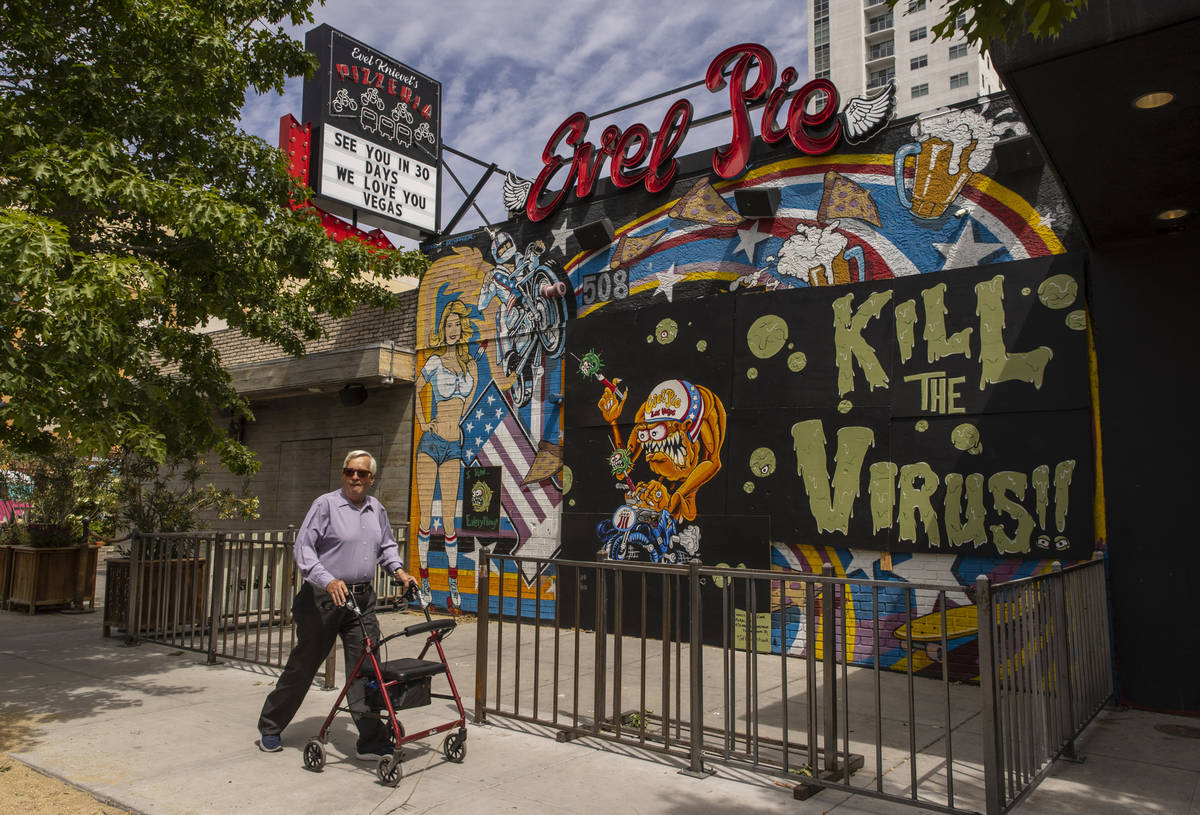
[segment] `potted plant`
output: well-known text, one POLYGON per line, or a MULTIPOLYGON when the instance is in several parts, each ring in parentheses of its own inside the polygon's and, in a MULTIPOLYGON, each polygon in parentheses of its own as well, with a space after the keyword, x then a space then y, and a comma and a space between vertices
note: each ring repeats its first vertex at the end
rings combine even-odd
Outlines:
POLYGON ((43 607, 72 605, 81 610, 85 602, 93 605, 98 553, 88 542, 89 511, 98 504, 89 499, 96 484, 102 480, 93 472, 95 465, 76 456, 70 444, 63 442, 45 458, 25 463, 23 469, 31 482, 23 516, 4 525, 2 538, 7 547, 5 593, 6 604, 26 607, 31 615, 43 607))
POLYGON ((128 544, 119 556, 106 561, 104 635, 110 635, 112 627, 128 631, 129 593, 133 585, 132 571, 139 569, 139 629, 144 631, 162 627, 173 629, 202 623, 206 611, 203 607, 208 566, 207 559, 184 538, 154 538, 157 533, 193 532, 209 528, 208 518, 231 519, 257 519, 258 499, 244 489, 240 494, 208 484, 201 485, 206 470, 196 459, 174 459, 162 464, 128 455, 117 463, 120 520, 139 537, 132 544, 142 547, 134 552, 128 544))

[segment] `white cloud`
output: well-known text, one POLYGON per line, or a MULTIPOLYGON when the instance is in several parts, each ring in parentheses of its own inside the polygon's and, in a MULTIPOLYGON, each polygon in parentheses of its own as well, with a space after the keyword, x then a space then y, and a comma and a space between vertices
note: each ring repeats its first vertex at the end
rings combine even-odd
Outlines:
MULTIPOLYGON (((777 60, 777 73, 790 64, 807 77, 807 5, 750 0, 735 4, 704 0, 665 9, 639 0, 443 0, 417 6, 377 0, 334 0, 313 10, 317 23, 326 23, 442 82, 442 136, 444 144, 529 178, 537 174, 544 145, 556 126, 577 109, 590 115, 703 79, 709 63, 721 50, 742 42, 757 42, 769 48, 777 60)), ((285 95, 250 98, 241 114, 244 129, 276 144, 280 116, 290 113, 300 118, 302 89, 299 79, 289 83, 285 95)), ((588 137, 594 144, 609 121, 625 127, 637 120, 656 130, 674 95, 590 124, 588 137)), ((728 122, 691 132, 684 152, 696 152, 727 140, 728 122)), ((727 91, 712 94, 702 87, 686 94, 696 108, 696 117, 728 108, 727 91)), ((479 204, 491 220, 501 220, 500 176, 481 193, 479 204)), ((449 177, 443 176, 443 222, 462 204, 463 196, 449 177)), ((482 169, 450 155, 446 159, 464 185, 472 187, 482 169)), ((479 225, 480 219, 473 214, 458 229, 479 225)), ((304 28, 293 33, 302 40, 304 28)))

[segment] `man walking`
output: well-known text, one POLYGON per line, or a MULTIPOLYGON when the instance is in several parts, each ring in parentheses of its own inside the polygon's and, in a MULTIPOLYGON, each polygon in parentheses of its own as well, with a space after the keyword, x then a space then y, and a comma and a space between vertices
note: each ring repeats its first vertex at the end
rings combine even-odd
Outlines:
MULTIPOLYGON (((379 564, 405 585, 417 581, 403 569, 397 543, 393 538, 386 510, 378 500, 368 495, 377 467, 374 457, 364 450, 355 450, 346 455, 342 471, 342 488, 315 498, 298 533, 294 548, 295 560, 305 581, 292 606, 298 640, 275 687, 264 702, 259 721, 259 748, 265 752, 282 751, 281 734, 299 709, 316 674, 337 637, 342 640, 347 671, 355 665, 363 647, 363 631, 345 604, 350 595, 362 613, 362 622, 374 642, 379 640, 379 627, 375 612, 376 597, 371 583, 379 564)), ((377 759, 394 751, 389 732, 364 704, 364 679, 354 682, 346 698, 359 733, 356 754, 359 759, 377 759)))

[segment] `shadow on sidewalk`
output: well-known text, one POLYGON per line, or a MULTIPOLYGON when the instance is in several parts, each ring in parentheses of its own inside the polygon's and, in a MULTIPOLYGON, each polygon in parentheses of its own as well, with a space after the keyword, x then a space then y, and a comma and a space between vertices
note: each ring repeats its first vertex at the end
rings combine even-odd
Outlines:
POLYGON ((0 751, 20 751, 36 744, 44 729, 43 724, 98 718, 156 704, 184 704, 188 697, 206 692, 205 686, 172 680, 171 673, 196 663, 197 654, 159 648, 126 647, 121 639, 104 639, 101 635, 101 615, 40 614, 32 616, 10 612, 0 613, 0 751))

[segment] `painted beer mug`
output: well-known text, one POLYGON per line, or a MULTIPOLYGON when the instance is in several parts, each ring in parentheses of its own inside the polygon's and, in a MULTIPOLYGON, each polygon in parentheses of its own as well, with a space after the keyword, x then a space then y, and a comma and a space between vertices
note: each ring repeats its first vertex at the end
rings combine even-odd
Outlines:
POLYGON ((937 113, 914 123, 912 134, 917 140, 898 149, 894 158, 895 189, 900 202, 916 216, 925 219, 935 219, 942 216, 974 174, 983 170, 988 162, 997 139, 994 125, 979 113, 969 108, 937 113), (911 192, 906 183, 905 174, 909 157, 915 157, 911 192))

